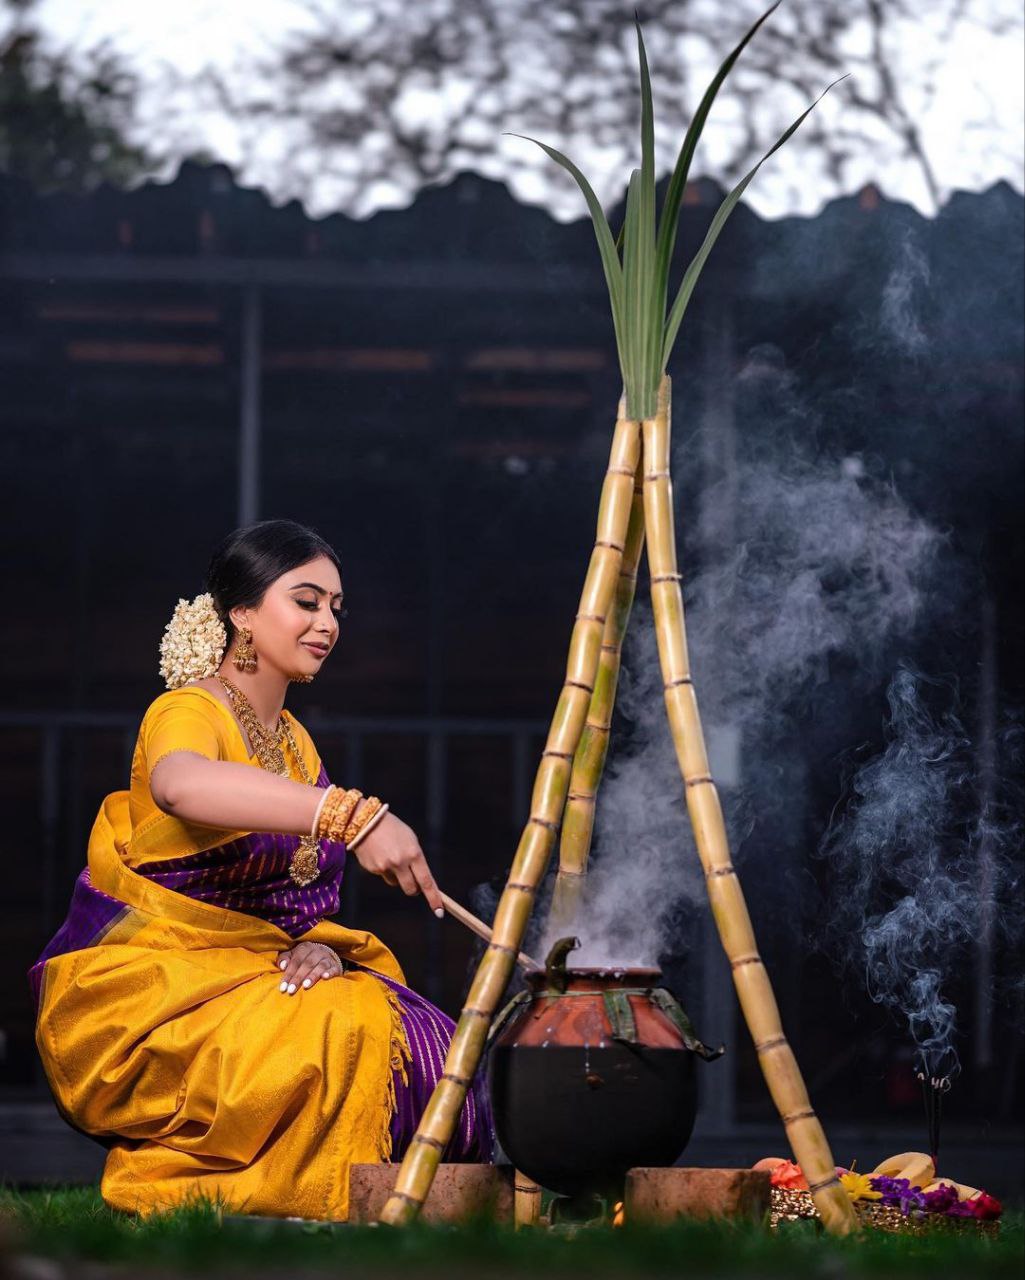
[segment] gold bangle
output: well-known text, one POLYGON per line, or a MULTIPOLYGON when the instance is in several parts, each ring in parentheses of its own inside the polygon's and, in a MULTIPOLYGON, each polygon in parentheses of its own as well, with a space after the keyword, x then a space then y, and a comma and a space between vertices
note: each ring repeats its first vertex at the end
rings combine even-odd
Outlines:
POLYGON ((334 806, 325 806, 326 813, 322 814, 320 829, 325 838, 332 842, 339 842, 343 840, 343 835, 352 815, 362 798, 362 792, 353 788, 345 792, 334 806))
POLYGON ((337 786, 327 798, 319 814, 317 826, 317 838, 325 837, 332 817, 344 797, 344 790, 337 786))
POLYGON ((378 823, 389 810, 389 805, 385 802, 360 829, 358 833, 353 837, 352 841, 347 843, 347 850, 353 850, 358 844, 378 823))
POLYGON ((324 789, 324 793, 319 800, 311 825, 310 834, 312 839, 317 839, 319 835, 319 823, 321 814, 325 804, 331 792, 337 790, 336 784, 330 784, 324 789))
POLYGON ((341 813, 336 812, 328 815, 327 819, 321 823, 321 829, 325 838, 332 842, 341 841, 348 816, 354 806, 351 801, 342 807, 341 813))
POLYGON ((348 845, 352 840, 381 807, 382 802, 377 796, 368 796, 366 800, 365 806, 361 809, 358 816, 352 818, 346 827, 342 839, 348 845))
POLYGON ((325 805, 320 817, 319 830, 324 834, 332 826, 336 824, 339 812, 344 812, 350 816, 361 794, 358 790, 353 789, 349 790, 338 788, 325 805))
POLYGON ((354 813, 346 827, 343 838, 349 839, 353 838, 380 808, 382 803, 377 796, 367 796, 363 806, 358 810, 358 814, 354 813))

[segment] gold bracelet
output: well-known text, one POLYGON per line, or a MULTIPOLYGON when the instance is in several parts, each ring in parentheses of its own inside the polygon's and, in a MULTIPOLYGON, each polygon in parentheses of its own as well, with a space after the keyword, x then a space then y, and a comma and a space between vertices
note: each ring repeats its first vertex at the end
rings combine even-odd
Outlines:
POLYGON ((325 835, 332 814, 336 811, 344 796, 344 789, 336 786, 329 794, 319 812, 317 826, 317 837, 321 838, 325 835))
POLYGON ((342 839, 347 845, 357 836, 359 832, 381 807, 382 803, 377 796, 368 796, 364 806, 360 811, 358 817, 353 817, 346 827, 342 839))
POLYGON ((346 826, 361 797, 359 793, 353 794, 346 793, 341 800, 326 813, 322 817, 320 829, 328 840, 334 842, 340 841, 346 826))
POLYGON ((316 809, 311 825, 310 835, 313 840, 319 839, 319 825, 320 817, 326 801, 331 793, 338 789, 334 784, 329 784, 324 790, 316 809))
POLYGON ((382 803, 377 796, 367 796, 363 806, 358 810, 358 816, 352 816, 345 829, 343 838, 347 843, 355 837, 358 833, 380 808, 382 803))
POLYGON ((359 831, 347 845, 347 850, 353 850, 358 844, 378 823, 389 810, 389 805, 385 802, 370 819, 361 827, 359 831))
POLYGON ((325 805, 320 817, 319 830, 325 834, 329 828, 336 825, 339 813, 345 813, 350 817, 362 793, 355 789, 346 790, 342 788, 338 788, 325 805))
POLYGON ((359 790, 352 789, 344 792, 335 804, 327 804, 321 816, 320 831, 325 838, 332 842, 340 842, 353 813, 363 797, 359 790))
POLYGON ((320 812, 317 827, 318 838, 326 836, 333 817, 339 806, 343 802, 345 793, 344 788, 336 787, 329 796, 320 812))

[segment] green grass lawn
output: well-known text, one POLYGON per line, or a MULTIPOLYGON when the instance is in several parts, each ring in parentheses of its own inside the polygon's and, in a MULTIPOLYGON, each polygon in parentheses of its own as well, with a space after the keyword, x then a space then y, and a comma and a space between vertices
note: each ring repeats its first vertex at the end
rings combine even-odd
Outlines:
MULTIPOLYGON (((260 1218, 219 1220, 215 1207, 207 1203, 142 1220, 116 1213, 105 1206, 96 1187, 21 1192, 0 1187, 5 1252, 60 1260, 112 1264, 120 1277, 159 1268, 164 1275, 239 1272, 264 1276, 332 1274, 349 1277, 374 1276, 377 1280, 414 1275, 501 1277, 552 1275, 818 1277, 930 1276, 934 1280, 1006 1276, 1020 1280, 1025 1270, 1025 1220, 1020 1212, 1006 1217, 996 1240, 968 1234, 907 1237, 871 1232, 856 1240, 834 1240, 819 1233, 813 1223, 791 1224, 777 1236, 752 1224, 680 1224, 659 1228, 591 1226, 573 1236, 541 1229, 521 1232, 484 1222, 457 1227, 316 1226, 260 1218)), ((63 1274, 75 1275, 73 1264, 63 1274)))

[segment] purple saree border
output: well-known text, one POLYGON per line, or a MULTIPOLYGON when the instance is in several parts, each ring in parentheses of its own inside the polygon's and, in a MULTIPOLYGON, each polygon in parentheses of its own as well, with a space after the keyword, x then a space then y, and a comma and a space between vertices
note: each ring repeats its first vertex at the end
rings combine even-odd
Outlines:
POLYGON ((92 886, 89 868, 85 867, 76 880, 67 917, 28 973, 34 1001, 38 1009, 45 963, 52 957, 98 944, 113 924, 131 909, 127 904, 92 886))
MULTIPOLYGON (((412 1061, 407 1065, 408 1085, 403 1084, 399 1070, 394 1072, 396 1107, 391 1124, 393 1162, 403 1156, 412 1140, 430 1098, 444 1070, 444 1064, 456 1023, 424 997, 395 980, 373 970, 368 970, 397 994, 412 1061)), ((485 1060, 481 1061, 468 1092, 453 1135, 441 1156, 441 1161, 457 1163, 493 1163, 496 1139, 486 1080, 485 1060)))
POLYGON ((311 929, 319 920, 338 914, 341 905, 340 892, 347 849, 343 843, 320 841, 319 876, 312 884, 301 887, 292 882, 287 868, 300 841, 298 836, 255 832, 198 854, 142 865, 136 872, 157 884, 200 901, 264 919, 296 939, 311 929))

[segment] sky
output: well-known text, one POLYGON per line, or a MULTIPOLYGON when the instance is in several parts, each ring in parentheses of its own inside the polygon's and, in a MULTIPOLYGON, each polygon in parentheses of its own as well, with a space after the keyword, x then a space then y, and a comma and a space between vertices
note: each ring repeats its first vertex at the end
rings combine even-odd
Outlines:
MULTIPOLYGON (((187 77, 213 64, 235 79, 248 54, 273 51, 283 31, 311 24, 309 12, 301 0, 174 0, 174 4, 142 4, 135 0, 41 0, 34 14, 45 35, 74 50, 107 38, 141 77, 140 130, 163 126, 172 117, 158 80, 162 61, 187 77)), ((1021 28, 998 38, 985 29, 989 13, 1015 14, 1011 0, 967 0, 968 17, 945 47, 934 98, 914 115, 946 196, 953 189, 981 190, 1003 177, 1020 191, 1024 184, 1025 83, 1021 28)), ((381 208, 408 205, 415 192, 384 180, 374 185, 341 183, 313 158, 303 168, 308 176, 303 190, 290 189, 283 179, 282 155, 296 145, 290 137, 267 130, 255 150, 247 149, 235 123, 218 110, 200 109, 187 96, 175 103, 177 145, 202 146, 233 167, 243 184, 263 187, 276 205, 298 196, 314 218, 340 210, 362 218, 381 208)), ((799 132, 762 170, 744 198, 763 217, 816 213, 830 199, 875 181, 889 198, 908 201, 928 216, 936 211, 920 171, 883 140, 855 155, 838 183, 810 153, 799 132)), ((539 153, 528 154, 526 144, 499 137, 484 173, 505 180, 518 199, 544 205, 560 220, 583 215, 582 200, 539 153)), ((924 3, 914 23, 898 34, 901 78, 912 110, 916 104, 915 64, 933 37, 929 5, 924 3)), ((616 198, 622 181, 622 162, 576 142, 574 155, 604 201, 616 198)), ((725 154, 730 122, 724 90, 704 134, 694 172, 715 177, 717 156, 725 154)), ((817 109, 828 128, 850 119, 843 98, 834 90, 817 109)), ((420 95, 416 109, 431 111, 432 102, 420 95)), ((432 104, 440 116, 452 111, 447 102, 432 104)), ((356 6, 342 3, 333 12, 354 12, 356 6)), ((856 56, 860 35, 855 29, 851 52, 856 56)), ((170 179, 174 169, 155 175, 170 179)))

